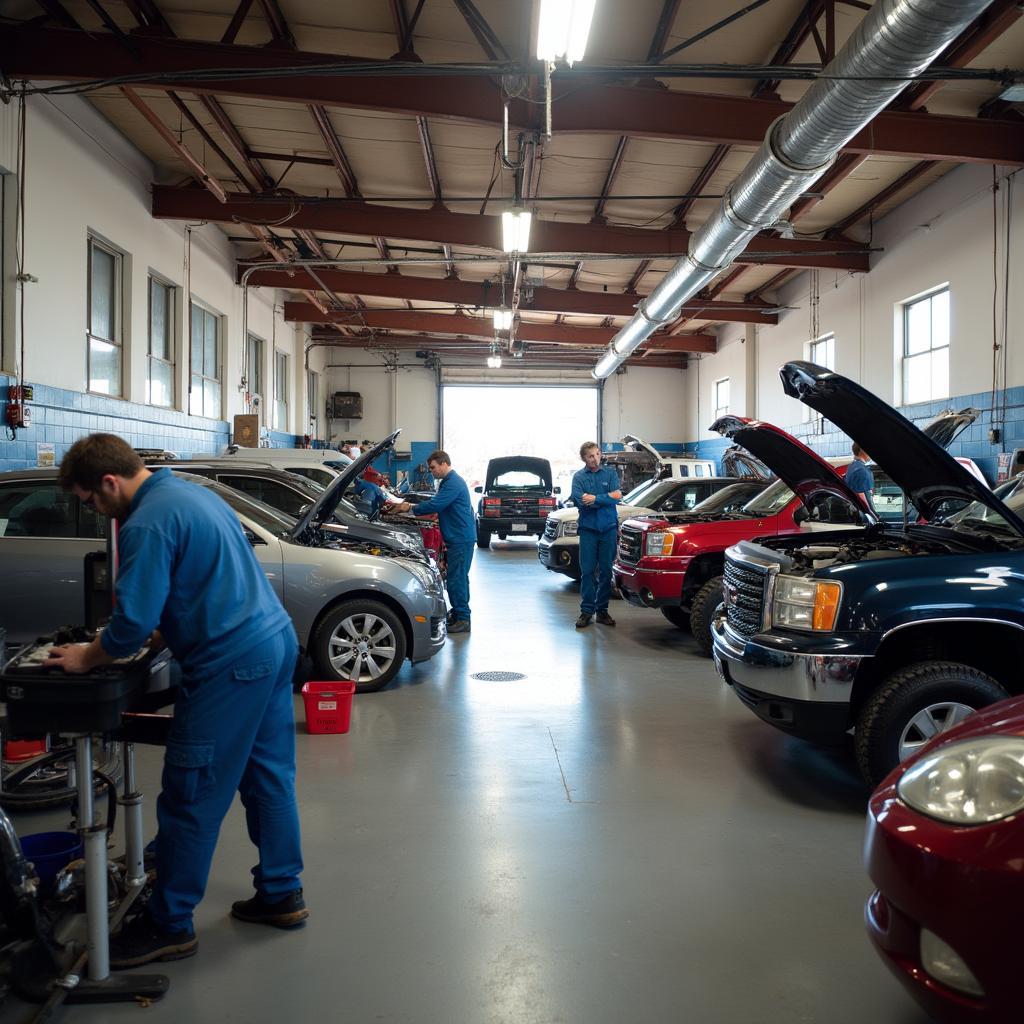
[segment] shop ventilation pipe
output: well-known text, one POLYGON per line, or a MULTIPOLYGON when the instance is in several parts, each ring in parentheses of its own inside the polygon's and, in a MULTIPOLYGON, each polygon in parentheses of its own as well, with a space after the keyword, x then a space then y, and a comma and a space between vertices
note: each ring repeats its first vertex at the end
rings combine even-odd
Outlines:
POLYGON ((760 148, 728 190, 715 214, 691 237, 687 253, 639 305, 633 319, 617 333, 592 372, 596 379, 608 378, 652 333, 675 320, 683 303, 693 297, 709 280, 728 267, 757 233, 776 224, 783 212, 829 168, 839 150, 918 75, 986 8, 993 0, 878 0, 842 49, 792 110, 771 125, 760 148))

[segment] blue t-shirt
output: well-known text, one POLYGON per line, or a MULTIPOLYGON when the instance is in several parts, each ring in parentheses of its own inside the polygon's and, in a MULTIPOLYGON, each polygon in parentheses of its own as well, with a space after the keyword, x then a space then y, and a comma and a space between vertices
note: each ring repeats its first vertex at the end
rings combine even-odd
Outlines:
POLYGON ((866 464, 856 458, 848 468, 845 477, 846 482, 850 489, 861 495, 868 508, 874 508, 868 492, 874 490, 873 474, 866 464))
POLYGON ((476 543, 476 525, 468 487, 463 478, 452 469, 440 482, 437 492, 434 497, 413 507, 412 511, 417 517, 437 513, 440 530, 446 545, 476 543))
POLYGON ((119 561, 114 613, 100 640, 105 652, 114 657, 128 656, 144 645, 157 628, 188 675, 209 675, 220 671, 255 644, 292 625, 290 618, 268 581, 233 510, 211 489, 179 479, 166 468, 156 470, 137 490, 118 536, 119 561))
POLYGON ((615 506, 619 503, 619 499, 609 497, 609 492, 618 491, 621 487, 619 476, 611 466, 600 466, 593 471, 586 467, 576 472, 573 477, 571 497, 579 512, 578 529, 601 532, 618 527, 618 518, 615 506), (596 500, 589 506, 582 502, 582 494, 593 494, 596 500))

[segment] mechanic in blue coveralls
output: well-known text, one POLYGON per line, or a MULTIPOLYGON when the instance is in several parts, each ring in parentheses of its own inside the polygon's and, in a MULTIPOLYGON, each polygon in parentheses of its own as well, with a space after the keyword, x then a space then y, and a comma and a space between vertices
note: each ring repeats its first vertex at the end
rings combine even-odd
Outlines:
POLYGON ((578 530, 581 577, 581 610, 575 624, 577 629, 587 628, 596 616, 596 622, 613 627, 615 622, 608 612, 618 524, 617 505, 622 497, 621 486, 617 473, 612 467, 600 465, 601 455, 599 446, 594 442, 585 442, 580 449, 580 456, 585 465, 573 475, 571 498, 579 511, 578 530))
POLYGON ((444 450, 436 450, 428 457, 427 466, 433 478, 439 482, 437 492, 433 498, 415 505, 406 501, 395 508, 400 512, 411 511, 416 517, 437 514, 439 527, 446 546, 447 568, 446 584, 452 607, 448 625, 448 633, 470 632, 471 626, 469 573, 476 544, 476 525, 468 487, 463 478, 453 470, 449 456, 444 450))
POLYGON ((149 472, 127 442, 111 434, 93 434, 74 443, 60 464, 60 483, 85 503, 120 523, 116 606, 107 628, 89 644, 55 647, 48 662, 76 674, 136 652, 148 642, 164 642, 182 666, 182 684, 165 753, 162 787, 157 803, 156 878, 148 908, 111 940, 110 963, 115 969, 192 956, 198 949, 192 913, 203 896, 219 829, 237 790, 245 808, 248 833, 260 856, 252 872, 256 895, 233 904, 232 915, 240 920, 286 928, 297 926, 308 916, 299 879, 303 867, 295 789, 295 747, 292 687, 298 646, 293 624, 259 565, 234 512, 213 490, 176 478, 168 468, 149 472))

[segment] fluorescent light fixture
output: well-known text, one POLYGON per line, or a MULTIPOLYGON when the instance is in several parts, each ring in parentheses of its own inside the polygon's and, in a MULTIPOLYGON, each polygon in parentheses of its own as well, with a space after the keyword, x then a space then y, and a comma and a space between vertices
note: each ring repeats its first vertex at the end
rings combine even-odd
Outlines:
POLYGON ((513 318, 513 313, 511 310, 495 308, 493 311, 494 330, 499 331, 507 331, 511 330, 513 318))
POLYGON ((532 215, 529 211, 521 209, 505 210, 502 217, 503 250, 507 253, 519 253, 528 251, 532 215))
POLYGON ((999 95, 999 99, 1009 102, 1024 102, 1024 83, 1016 83, 1004 89, 999 95))
POLYGON ((538 33, 537 58, 550 64, 562 58, 570 65, 583 58, 595 7, 596 0, 541 0, 538 33))

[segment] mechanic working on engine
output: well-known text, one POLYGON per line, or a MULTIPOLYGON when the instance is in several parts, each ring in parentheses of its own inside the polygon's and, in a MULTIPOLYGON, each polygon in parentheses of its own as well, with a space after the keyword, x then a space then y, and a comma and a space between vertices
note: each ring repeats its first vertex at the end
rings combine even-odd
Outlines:
POLYGON ((608 612, 618 521, 616 506, 622 497, 620 480, 614 468, 601 465, 601 448, 594 442, 585 442, 580 449, 580 456, 585 465, 573 475, 571 498, 579 511, 578 529, 581 576, 581 610, 575 624, 577 629, 587 628, 594 618, 601 624, 614 626, 615 622, 608 612))
POLYGON ((447 575, 446 584, 452 608, 449 616, 448 633, 470 632, 471 626, 469 572, 476 544, 475 520, 468 488, 463 478, 453 470, 449 456, 444 450, 437 450, 428 455, 427 466, 433 478, 440 482, 435 497, 415 505, 406 501, 394 508, 398 512, 411 511, 414 516, 424 516, 436 513, 447 551, 447 575))
POLYGON ((867 464, 871 459, 855 441, 851 447, 854 459, 847 471, 846 482, 850 489, 859 495, 868 509, 873 511, 873 475, 867 464))
POLYGON ((295 746, 292 685, 298 650, 294 627, 257 561, 236 516, 222 499, 205 487, 182 480, 165 468, 150 472, 126 441, 112 434, 92 434, 74 443, 61 462, 59 479, 64 489, 120 524, 117 601, 110 623, 90 644, 55 647, 47 663, 77 674, 135 652, 149 641, 165 642, 182 667, 181 689, 167 743, 157 813, 156 878, 149 906, 111 939, 110 962, 115 969, 192 956, 198 949, 192 914, 204 894, 219 829, 237 790, 246 811, 248 833, 260 856, 252 872, 256 895, 231 907, 238 920, 289 929, 308 917, 299 878, 303 867, 295 789, 295 746))

